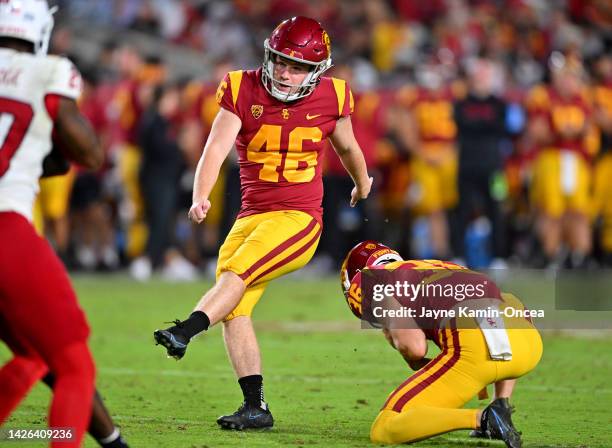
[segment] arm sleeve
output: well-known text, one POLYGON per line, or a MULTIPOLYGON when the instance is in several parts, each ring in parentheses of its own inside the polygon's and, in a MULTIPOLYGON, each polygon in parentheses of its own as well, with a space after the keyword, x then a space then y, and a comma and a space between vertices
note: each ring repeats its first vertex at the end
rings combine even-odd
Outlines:
POLYGON ((238 95, 240 91, 240 87, 242 80, 242 71, 235 71, 227 73, 217 88, 216 97, 217 103, 223 108, 239 116, 240 116, 238 102, 238 95))
POLYGON ((79 72, 71 61, 62 57, 54 58, 53 65, 51 68, 51 75, 47 91, 47 94, 53 94, 69 98, 75 100, 79 98, 82 88, 82 80, 80 72, 79 72))
POLYGON ((341 79, 335 78, 331 78, 333 88, 335 92, 337 103, 337 115, 338 119, 344 117, 350 116, 352 114, 354 107, 354 101, 352 93, 350 87, 346 81, 341 79))
POLYGON ((354 100, 353 95, 348 82, 346 82, 345 93, 345 97, 344 104, 340 116, 345 117, 350 116, 354 111, 354 100))

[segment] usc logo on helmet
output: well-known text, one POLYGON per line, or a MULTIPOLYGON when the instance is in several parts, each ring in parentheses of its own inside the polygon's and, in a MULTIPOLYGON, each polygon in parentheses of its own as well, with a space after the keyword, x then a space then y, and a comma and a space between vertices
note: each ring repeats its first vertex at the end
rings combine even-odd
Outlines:
POLYGON ((323 30, 322 33, 322 41, 326 47, 327 49, 327 53, 330 54, 331 54, 331 41, 329 36, 325 30, 323 30))

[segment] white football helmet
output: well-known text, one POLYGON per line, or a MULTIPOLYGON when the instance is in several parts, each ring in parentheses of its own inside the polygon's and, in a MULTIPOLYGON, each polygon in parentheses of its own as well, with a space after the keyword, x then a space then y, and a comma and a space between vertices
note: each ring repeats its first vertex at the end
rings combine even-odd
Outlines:
POLYGON ((54 24, 53 15, 57 8, 49 8, 46 0, 0 0, 0 37, 10 37, 24 40, 34 44, 35 54, 39 54, 43 55, 47 53, 51 32, 54 24))

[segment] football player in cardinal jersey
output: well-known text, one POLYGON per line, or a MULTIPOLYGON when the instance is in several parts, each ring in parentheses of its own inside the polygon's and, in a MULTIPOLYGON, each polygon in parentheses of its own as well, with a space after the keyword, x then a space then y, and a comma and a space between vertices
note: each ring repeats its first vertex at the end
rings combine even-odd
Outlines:
MULTIPOLYGON (((73 428, 74 436, 71 441, 53 441, 50 446, 79 447, 90 420, 94 390, 95 367, 87 343, 89 328, 63 266, 48 243, 37 235, 31 222, 33 204, 44 165, 47 174, 57 174, 69 166, 62 162, 63 156, 88 168, 98 168, 103 160, 103 153, 91 128, 77 108, 76 100, 80 93, 81 76, 68 59, 45 55, 54 20, 45 0, 1 0, 0 5, 0 247, 0 337, 12 351, 13 358, 0 369, 0 425, 4 422, 34 384, 48 372, 46 382, 53 385, 53 398, 49 415, 49 427, 73 428), (52 140, 59 144, 52 151, 52 140)), ((97 394, 90 429, 102 446, 120 447, 125 446, 97 394)))
POLYGON ((591 217, 593 205, 592 196, 592 164, 599 149, 598 131, 595 125, 592 97, 585 85, 585 72, 581 61, 575 56, 553 52, 549 62, 552 82, 550 86, 538 85, 533 87, 525 99, 525 105, 529 115, 527 132, 539 147, 533 165, 533 176, 530 197, 537 213, 536 228, 548 268, 555 269, 563 262, 564 252, 562 247, 565 243, 570 252, 567 262, 570 268, 583 268, 589 265, 592 241, 592 230, 591 217))
MULTIPOLYGON (((374 241, 365 241, 355 246, 346 257, 341 269, 341 286, 349 308, 355 316, 381 327, 387 340, 416 372, 390 393, 371 428, 370 437, 374 443, 402 443, 413 442, 458 429, 473 429, 472 436, 503 440, 510 448, 521 448, 520 434, 513 426, 509 402, 516 380, 534 369, 542 355, 542 339, 529 319, 515 316, 484 319, 480 321, 449 312, 466 303, 473 310, 482 311, 489 307, 524 310, 523 304, 513 295, 500 292, 495 283, 482 274, 453 263, 436 260, 405 260, 393 249, 374 241), (374 279, 372 284, 386 287, 398 284, 428 288, 426 293, 421 289, 407 299, 394 292, 395 298, 405 309, 409 308, 414 314, 389 320, 375 319, 384 313, 373 308, 384 302, 368 295, 369 288, 363 278, 374 279), (484 409, 460 409, 474 396, 486 392, 486 386, 493 383, 495 387, 495 399, 484 409), (428 349, 427 340, 432 340, 442 352, 432 359, 426 357, 428 349), (446 291, 467 291, 469 286, 483 293, 459 297, 446 291), (423 310, 437 311, 439 315, 427 314, 423 310)), ((398 311, 387 307, 386 311, 398 311)))
POLYGON ((352 93, 344 80, 320 76, 331 66, 331 48, 329 36, 317 21, 304 17, 294 17, 282 22, 264 43, 265 54, 263 66, 259 70, 231 71, 225 77, 217 90, 217 100, 221 107, 215 119, 196 172, 190 218, 198 223, 205 219, 211 206, 209 197, 222 163, 235 143, 239 158, 242 204, 237 220, 220 249, 215 284, 202 298, 189 318, 167 329, 154 331, 154 340, 166 348, 168 355, 181 359, 191 338, 218 322, 223 321, 225 344, 244 396, 244 402, 234 414, 220 417, 217 421, 221 427, 231 429, 269 427, 273 425, 272 416, 263 398, 260 354, 251 319, 251 312, 270 281, 305 265, 314 254, 321 232, 322 173, 320 160, 325 138, 329 139, 355 184, 350 200, 351 205, 368 196, 372 183, 360 148, 354 136, 350 118, 353 107, 352 93))

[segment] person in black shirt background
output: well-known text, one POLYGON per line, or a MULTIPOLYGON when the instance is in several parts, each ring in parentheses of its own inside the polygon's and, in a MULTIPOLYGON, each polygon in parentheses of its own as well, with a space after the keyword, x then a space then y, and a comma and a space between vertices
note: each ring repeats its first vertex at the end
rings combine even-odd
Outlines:
POLYGON ((183 155, 178 143, 178 131, 175 120, 178 115, 180 104, 180 89, 178 85, 169 84, 157 87, 153 91, 149 107, 145 110, 139 128, 139 142, 142 149, 142 161, 140 171, 140 182, 145 208, 146 221, 149 229, 149 233, 144 257, 137 258, 131 265, 131 274, 139 280, 147 280, 151 274, 151 269, 164 265, 164 257, 172 242, 172 231, 178 204, 179 180, 185 165, 183 155))
POLYGON ((455 216, 456 221, 452 228, 452 243, 455 257, 462 259, 466 257, 464 240, 466 229, 471 220, 478 216, 484 216, 489 220, 491 227, 493 265, 501 266, 506 253, 501 204, 501 198, 495 193, 499 186, 500 177, 503 167, 503 160, 500 146, 506 136, 505 119, 507 106, 504 100, 494 94, 495 80, 499 78, 497 67, 494 62, 485 58, 481 58, 474 61, 468 68, 468 96, 454 103, 454 118, 457 125, 458 167, 458 180, 459 202, 455 216))

